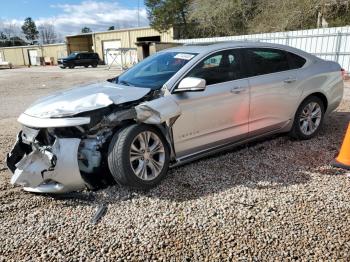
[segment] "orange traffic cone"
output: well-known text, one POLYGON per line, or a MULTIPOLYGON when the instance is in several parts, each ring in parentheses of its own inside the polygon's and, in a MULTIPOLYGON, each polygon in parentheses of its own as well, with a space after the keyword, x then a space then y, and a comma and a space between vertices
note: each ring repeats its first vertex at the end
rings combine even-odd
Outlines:
POLYGON ((345 137, 342 144, 340 152, 338 156, 332 164, 335 167, 337 167, 345 169, 350 169, 350 124, 349 124, 346 132, 345 137))

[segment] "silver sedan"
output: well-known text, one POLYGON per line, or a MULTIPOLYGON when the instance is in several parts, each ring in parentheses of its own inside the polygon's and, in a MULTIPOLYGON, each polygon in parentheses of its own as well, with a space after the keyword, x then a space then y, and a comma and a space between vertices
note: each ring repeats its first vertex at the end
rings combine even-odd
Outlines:
POLYGON ((182 46, 160 52, 144 60, 121 75, 102 83, 85 86, 54 94, 35 103, 18 118, 23 127, 12 150, 7 157, 7 165, 14 174, 10 182, 23 186, 26 191, 44 193, 59 193, 88 188, 100 188, 116 182, 128 186, 146 188, 156 185, 166 174, 169 167, 183 164, 198 158, 265 136, 277 133, 288 133, 296 139, 309 139, 318 134, 326 115, 337 109, 343 95, 343 81, 339 64, 321 59, 297 49, 280 45, 249 42, 227 42, 223 43, 182 46))

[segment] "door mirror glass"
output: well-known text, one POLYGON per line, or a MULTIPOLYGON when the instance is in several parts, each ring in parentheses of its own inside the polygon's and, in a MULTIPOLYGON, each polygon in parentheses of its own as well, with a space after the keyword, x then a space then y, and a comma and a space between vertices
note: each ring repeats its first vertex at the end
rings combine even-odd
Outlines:
POLYGON ((204 79, 193 77, 187 77, 183 79, 182 79, 177 88, 175 91, 176 92, 195 91, 204 91, 206 87, 206 80, 204 79))

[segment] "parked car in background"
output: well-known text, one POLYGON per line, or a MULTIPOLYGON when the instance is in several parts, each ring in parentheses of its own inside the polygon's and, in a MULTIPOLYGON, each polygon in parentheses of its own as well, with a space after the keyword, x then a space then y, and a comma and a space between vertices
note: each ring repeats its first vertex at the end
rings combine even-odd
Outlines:
POLYGON ((11 62, 4 61, 0 61, 0 68, 4 68, 11 69, 13 68, 13 66, 11 62))
POLYGON ((73 52, 75 53, 71 53, 68 57, 59 59, 58 62, 59 66, 64 69, 65 68, 73 68, 77 66, 82 66, 86 67, 86 68, 90 66, 95 67, 99 64, 100 59, 97 53, 79 52, 73 52))
POLYGON ((343 94, 343 84, 341 68, 338 63, 323 60, 315 56, 294 48, 276 44, 249 42, 226 42, 221 43, 183 46, 165 50, 147 58, 119 76, 104 82, 65 91, 39 100, 25 111, 18 120, 23 126, 13 150, 7 155, 7 165, 14 174, 10 182, 23 186, 27 191, 43 193, 58 193, 87 188, 97 188, 108 181, 105 175, 122 185, 145 188, 157 185, 166 174, 169 167, 179 165, 252 140, 277 133, 288 133, 296 139, 309 139, 317 135, 324 121, 325 116, 335 110, 341 102, 343 94))

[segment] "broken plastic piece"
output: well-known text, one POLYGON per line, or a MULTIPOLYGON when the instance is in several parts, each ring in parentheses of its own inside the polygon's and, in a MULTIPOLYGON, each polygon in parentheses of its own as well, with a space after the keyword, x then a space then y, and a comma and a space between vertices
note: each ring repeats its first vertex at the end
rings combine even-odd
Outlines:
MULTIPOLYGON (((85 185, 80 173, 77 159, 78 149, 80 143, 80 139, 71 138, 69 139, 57 138, 54 144, 50 150, 41 148, 36 149, 29 154, 24 156, 22 160, 16 165, 15 173, 11 179, 11 183, 24 186, 24 190, 32 192, 43 193, 51 192, 52 193, 60 193, 83 189, 85 185)), ((14 154, 17 152, 11 152, 14 154)))
POLYGON ((103 204, 99 206, 98 207, 92 219, 91 218, 91 223, 94 225, 96 225, 106 213, 107 211, 107 206, 104 204, 103 204))
POLYGON ((138 121, 148 124, 161 124, 168 120, 173 119, 171 118, 177 117, 181 114, 181 110, 179 106, 174 99, 170 96, 165 96, 151 101, 145 102, 135 107, 136 113, 136 117, 138 121))

